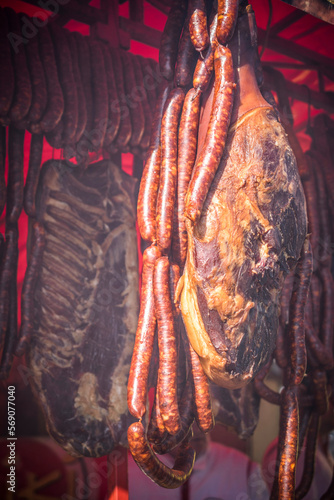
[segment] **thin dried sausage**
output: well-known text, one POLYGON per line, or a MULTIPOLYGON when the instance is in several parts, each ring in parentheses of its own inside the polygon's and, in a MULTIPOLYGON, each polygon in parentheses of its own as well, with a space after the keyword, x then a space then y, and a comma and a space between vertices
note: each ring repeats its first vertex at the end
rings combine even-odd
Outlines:
POLYGON ((118 94, 119 102, 115 103, 116 106, 119 106, 120 112, 120 119, 121 117, 120 125, 116 139, 116 144, 121 150, 125 150, 130 140, 132 133, 132 128, 129 109, 127 105, 122 101, 122 97, 125 96, 125 85, 124 80, 126 76, 123 71, 123 66, 120 51, 116 49, 112 49, 111 53, 113 62, 115 75, 117 75, 116 81, 118 94))
POLYGON ((139 190, 137 209, 138 224, 141 236, 144 240, 152 242, 156 240, 156 207, 159 184, 161 161, 160 135, 163 110, 170 91, 170 85, 165 80, 156 107, 152 128, 150 147, 143 172, 139 190))
POLYGON ((196 157, 197 147, 197 139, 198 131, 201 94, 194 89, 190 89, 187 94, 184 103, 181 117, 178 137, 177 196, 176 230, 173 235, 173 258, 182 269, 185 262, 187 250, 187 234, 184 217, 185 199, 196 157))
POLYGON ((0 215, 1 215, 5 206, 6 202, 6 188, 5 175, 6 153, 6 128, 0 125, 0 215))
POLYGON ((210 119, 206 136, 203 147, 196 161, 192 178, 190 182, 187 196, 185 214, 191 221, 195 222, 200 215, 204 202, 212 181, 219 165, 224 149, 232 110, 234 89, 235 85, 233 82, 233 63, 231 53, 228 49, 222 46, 218 46, 215 52, 214 60, 216 77, 215 81, 213 102, 210 119))
POLYGON ((24 189, 24 209, 28 216, 32 217, 36 217, 35 198, 38 184, 40 168, 42 159, 43 145, 43 134, 33 134, 31 138, 29 161, 29 165, 28 172, 24 189))
POLYGON ((189 478, 192 471, 195 459, 195 452, 185 440, 181 446, 173 468, 172 470, 158 460, 147 441, 143 425, 139 422, 131 425, 128 430, 128 437, 129 447, 132 455, 137 464, 144 473, 160 486, 171 489, 179 487, 189 478))
POLYGON ((64 110, 64 99, 62 89, 59 82, 58 72, 56 63, 53 43, 50 34, 48 26, 40 29, 38 34, 38 38, 41 61, 44 69, 47 89, 47 104, 45 112, 40 122, 36 124, 31 124, 30 129, 31 133, 35 133, 39 134, 42 132, 47 133, 52 131, 60 121, 64 110))
POLYGON ((157 228, 157 241, 159 248, 163 251, 167 251, 171 244, 173 215, 175 200, 177 176, 177 142, 178 126, 185 94, 182 88, 176 88, 171 92, 166 104, 162 121, 161 130, 161 165, 160 182, 157 203, 157 214, 156 218, 157 228))
POLYGON ((187 6, 187 2, 184 0, 174 0, 168 16, 161 39, 159 55, 159 61, 160 71, 163 77, 170 81, 173 80, 174 74, 174 70, 177 57, 179 40, 186 16, 187 6))
POLYGON ((87 114, 84 90, 79 68, 79 59, 77 43, 76 39, 71 32, 67 37, 71 53, 71 57, 73 70, 73 74, 77 92, 78 112, 77 127, 75 136, 74 143, 78 142, 82 136, 86 127, 87 119, 87 114))
POLYGON ((189 13, 188 13, 182 33, 179 45, 179 49, 176 63, 175 74, 175 82, 177 86, 184 87, 188 87, 192 80, 194 69, 196 65, 197 55, 196 51, 191 40, 189 29, 189 13))
POLYGON ((217 21, 218 17, 216 13, 211 21, 210 28, 210 44, 204 55, 203 59, 200 57, 197 62, 193 77, 193 87, 202 91, 205 91, 209 84, 214 67, 214 57, 215 51, 218 45, 216 34, 217 21))
POLYGON ((116 79, 111 55, 110 51, 107 45, 101 43, 101 47, 103 52, 105 67, 106 71, 108 94, 108 122, 103 146, 108 147, 114 140, 116 136, 119 129, 120 123, 120 110, 118 102, 118 95, 116 83, 116 79))
POLYGON ((5 241, 5 249, 0 272, 0 346, 0 352, 4 345, 8 321, 9 307, 9 302, 10 284, 15 272, 17 261, 18 237, 18 233, 17 222, 6 229, 5 241))
POLYGON ((162 254, 156 246, 152 245, 145 250, 143 257, 143 264, 141 296, 141 304, 137 329, 134 349, 132 357, 128 385, 128 407, 131 414, 140 420, 146 411, 147 399, 147 388, 150 362, 152 354, 156 322, 153 287, 154 266, 156 261, 162 254))
POLYGON ((125 89, 126 94, 122 96, 129 109, 132 127, 132 132, 129 144, 132 148, 138 146, 144 133, 145 127, 145 119, 141 102, 146 94, 145 88, 136 80, 134 65, 134 56, 124 51, 122 57, 124 77, 125 89))
POLYGON ((291 384, 296 385, 300 384, 304 376, 306 369, 306 351, 305 344, 304 323, 305 309, 312 271, 312 254, 309 239, 306 238, 296 269, 290 306, 288 335, 290 347, 290 375, 289 379, 291 384))
POLYGON ((39 45, 37 33, 29 39, 29 41, 26 45, 26 51, 27 61, 32 87, 32 99, 30 108, 26 117, 26 121, 35 123, 40 121, 46 109, 48 96, 47 92, 45 75, 39 52, 39 45))
MULTIPOLYGON (((12 45, 13 51, 13 62, 15 77, 15 90, 12 103, 8 114, 11 121, 18 122, 26 116, 30 108, 32 97, 32 90, 25 49, 24 44, 16 45, 12 45)), ((11 34, 16 35, 20 38, 20 24, 18 15, 11 8, 5 8, 4 10, 7 16, 9 30, 11 34)))
POLYGON ((97 151, 102 147, 106 131, 108 118, 108 97, 107 80, 104 60, 102 51, 99 42, 95 40, 90 40, 90 60, 92 75, 92 86, 93 90, 92 94, 93 98, 93 124, 90 136, 90 150, 97 151))
POLYGON ((62 138, 63 144, 70 144, 74 142, 78 124, 78 101, 77 88, 75 84, 71 53, 65 31, 53 23, 50 27, 52 37, 55 48, 55 53, 57 64, 59 79, 63 92, 65 105, 62 120, 62 124, 63 128, 62 133, 62 138))
POLYGON ((11 51, 7 36, 9 32, 7 18, 4 10, 0 7, 0 68, 5 68, 6 70, 0 72, 0 115, 1 119, 6 116, 10 108, 13 97, 15 84, 14 73, 11 56, 11 51))
POLYGON ((13 125, 9 127, 8 144, 8 172, 7 195, 6 222, 11 224, 16 223, 20 215, 22 209, 23 203, 24 184, 23 175, 24 142, 25 131, 16 129, 13 125))
POLYGON ((238 14, 239 0, 218 0, 218 13, 217 36, 218 42, 221 44, 226 44, 230 40, 233 35, 235 28, 237 20, 238 14))
POLYGON ((191 13, 189 23, 189 29, 192 43, 197 51, 201 52, 207 48, 210 42, 209 37, 207 26, 207 17, 205 1, 203 0, 190 0, 191 8, 191 13))
POLYGON ((156 261, 154 273, 154 296, 156 313, 158 324, 159 365, 158 378, 158 386, 160 411, 167 431, 171 434, 176 434, 180 428, 180 422, 177 397, 177 344, 174 329, 173 314, 170 296, 169 281, 169 262, 167 257, 161 257, 156 261))
POLYGON ((19 342, 16 348, 15 354, 20 357, 25 351, 34 329, 34 320, 33 316, 34 306, 34 292, 38 276, 38 271, 43 253, 45 242, 45 234, 43 226, 39 222, 35 222, 33 226, 34 235, 33 236, 33 244, 27 270, 24 279, 21 301, 21 316, 22 314, 20 333, 19 338, 19 342))

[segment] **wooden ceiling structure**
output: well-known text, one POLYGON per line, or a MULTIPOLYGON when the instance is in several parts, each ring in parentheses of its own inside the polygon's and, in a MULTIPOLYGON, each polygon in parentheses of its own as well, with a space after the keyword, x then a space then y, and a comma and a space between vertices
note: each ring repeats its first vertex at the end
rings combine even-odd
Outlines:
MULTIPOLYGON (((277 83, 277 71, 283 74, 285 89, 289 97, 296 131, 303 134, 311 118, 321 111, 334 116, 334 26, 280 0, 251 0, 258 26, 258 42, 267 84, 274 90, 277 83)), ((162 30, 170 8, 171 0, 53 0, 37 0, 11 1, 1 0, 0 4, 17 4, 17 11, 24 4, 30 4, 34 9, 33 13, 37 15, 42 6, 49 10, 50 22, 56 22, 73 30, 77 30, 108 41, 112 46, 132 50, 133 42, 144 44, 139 51, 152 57, 152 48, 155 49, 153 57, 157 56, 162 30)), ((300 137, 306 149, 305 135, 300 137)))

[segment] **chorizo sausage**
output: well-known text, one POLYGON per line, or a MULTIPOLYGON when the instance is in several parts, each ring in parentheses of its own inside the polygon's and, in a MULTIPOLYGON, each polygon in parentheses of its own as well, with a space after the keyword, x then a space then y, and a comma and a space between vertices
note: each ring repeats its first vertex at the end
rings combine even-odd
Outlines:
MULTIPOLYGON (((167 436, 170 436, 165 427, 160 411, 159 392, 156 388, 154 401, 151 414, 150 420, 148 425, 147 436, 148 440, 155 445, 159 445, 159 443, 163 442, 167 436)), ((157 387, 159 386, 158 377, 157 378, 157 387)))
POLYGON ((163 111, 170 89, 170 84, 164 81, 160 96, 157 103, 152 126, 152 130, 149 150, 142 176, 139 190, 137 208, 137 214, 138 224, 141 236, 144 240, 152 242, 156 240, 156 207, 159 184, 161 160, 160 134, 161 128, 161 123, 163 111))
POLYGON ((332 369, 334 364, 333 356, 330 350, 324 346, 324 345, 316 334, 311 324, 305 322, 305 337, 308 349, 308 357, 311 352, 317 361, 316 366, 322 365, 325 369, 332 369))
POLYGON ((189 21, 189 28, 191 40, 194 46, 197 51, 201 52, 207 48, 210 42, 209 37, 207 26, 207 17, 205 1, 203 0, 190 0, 191 8, 191 13, 189 21))
POLYGON ((173 80, 174 74, 174 70, 177 57, 179 40, 186 16, 187 6, 187 2, 184 0, 174 0, 171 7, 164 29, 161 39, 159 55, 159 63, 161 75, 166 79, 170 81, 173 80))
POLYGON ((202 91, 205 91, 209 84, 214 67, 214 57, 215 51, 218 45, 216 34, 217 22, 218 17, 216 13, 211 21, 210 28, 210 44, 205 54, 203 59, 199 58, 196 65, 193 77, 193 87, 202 91))
POLYGON ((238 14, 239 0, 218 0, 218 13, 217 36, 218 42, 223 45, 229 41, 233 35, 235 28, 237 20, 238 14))
POLYGON ((136 422, 131 425, 128 430, 128 439, 130 451, 135 461, 142 471, 156 483, 161 486, 170 489, 179 487, 189 478, 193 469, 195 458, 195 453, 186 440, 182 444, 175 462, 173 469, 169 468, 161 462, 158 459, 154 454, 146 438, 144 428, 141 422, 136 422))
POLYGON ((174 435, 167 434, 160 441, 153 444, 153 449, 156 453, 160 454, 164 454, 169 452, 181 443, 189 434, 192 430, 191 428, 194 420, 193 403, 193 389, 192 378, 193 377, 189 376, 183 391, 179 406, 181 423, 180 430, 174 435))
POLYGON ((322 369, 314 369, 311 374, 311 378, 314 390, 315 403, 315 407, 318 415, 325 415, 328 410, 328 400, 327 381, 327 377, 326 372, 322 369))
POLYGON ((279 494, 278 498, 284 500, 289 500, 293 498, 295 485, 295 474, 297 455, 298 429, 298 402, 295 390, 292 388, 284 388, 282 395, 282 406, 280 424, 280 429, 279 448, 278 455, 279 459, 278 482, 278 490, 279 494))
POLYGON ((131 363, 128 385, 128 407, 131 414, 140 420, 146 411, 147 399, 147 385, 150 363, 153 347, 154 336, 156 325, 156 320, 154 302, 153 284, 154 268, 156 261, 162 254, 156 246, 152 245, 145 250, 143 257, 143 265, 141 295, 141 303, 135 343, 131 363))
POLYGON ((199 428, 205 433, 210 431, 214 426, 214 418, 212 412, 210 394, 209 383, 206 374, 205 374, 197 354, 193 349, 189 342, 190 357, 192 370, 192 374, 194 382, 194 393, 196 416, 196 421, 199 428))
MULTIPOLYGON (((316 186, 316 180, 314 174, 311 158, 306 154, 306 161, 303 165, 307 170, 304 175, 301 172, 301 178, 305 195, 307 202, 308 228, 310 235, 310 239, 312 250, 315 256, 318 249, 320 238, 320 223, 318 201, 316 186)), ((318 261, 316 258, 314 261, 314 270, 316 271, 318 267, 318 261)))
POLYGON ((173 258, 183 270, 186 257, 187 249, 187 234, 184 217, 185 199, 196 157, 200 106, 200 102, 201 94, 194 89, 190 89, 187 94, 184 103, 180 123, 178 138, 177 183, 177 201, 176 230, 173 235, 173 258))
POLYGON ((196 51, 191 40, 189 29, 189 13, 188 13, 182 33, 180 41, 175 71, 175 82, 177 86, 183 87, 187 87, 191 83, 195 66, 196 64, 197 56, 196 51))
POLYGON ((184 90, 180 88, 176 88, 171 92, 166 104, 162 121, 161 130, 161 165, 160 182, 157 203, 157 213, 156 217, 157 231, 157 242, 159 247, 163 252, 168 250, 171 243, 173 215, 175 200, 177 173, 177 137, 179 120, 185 95, 184 90))
POLYGON ((289 379, 291 384, 296 385, 300 384, 304 376, 306 368, 306 350, 305 345, 304 322, 305 309, 312 271, 312 254, 309 239, 306 238, 295 272, 291 302, 290 305, 288 335, 290 347, 290 375, 289 379))
POLYGON ((170 296, 169 281, 169 262, 167 257, 160 257, 156 262, 154 272, 154 296, 158 328, 159 362, 158 381, 160 412, 167 431, 173 435, 179 431, 180 427, 180 422, 177 397, 177 344, 174 329, 173 314, 170 296))
POLYGON ((186 201, 185 214, 191 221, 196 222, 201 213, 204 202, 212 181, 219 165, 223 153, 232 110, 234 89, 235 85, 233 82, 233 65, 232 56, 230 50, 220 45, 216 49, 214 58, 215 72, 216 77, 215 81, 213 102, 211 115, 205 140, 196 162, 192 178, 190 182, 186 201))

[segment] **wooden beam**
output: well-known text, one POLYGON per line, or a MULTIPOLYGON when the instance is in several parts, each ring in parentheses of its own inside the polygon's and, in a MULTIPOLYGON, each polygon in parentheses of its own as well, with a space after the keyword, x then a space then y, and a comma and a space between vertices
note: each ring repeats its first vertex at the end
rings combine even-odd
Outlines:
POLYGON ((135 22, 121 16, 119 18, 119 28, 130 34, 132 39, 156 48, 160 48, 161 31, 155 29, 147 26, 141 23, 135 22))
POLYGON ((285 62, 267 61, 263 61, 261 66, 273 67, 277 68, 294 69, 302 71, 303 70, 312 70, 317 71, 319 70, 319 66, 302 64, 303 63, 291 63, 285 62))
POLYGON ((270 35, 273 36, 277 35, 279 33, 287 28, 292 24, 293 24, 303 17, 306 13, 302 11, 298 10, 295 10, 283 18, 275 24, 270 28, 270 35))
MULTIPOLYGON (((330 113, 334 113, 334 92, 317 92, 309 89, 304 85, 296 84, 288 80, 285 80, 285 88, 288 96, 292 98, 309 104, 318 109, 322 109, 330 113)), ((272 90, 276 91, 277 80, 277 76, 275 76, 275 72, 266 71, 266 69, 264 66, 264 76, 265 84, 269 86, 272 90)))
POLYGON ((95 38, 107 41, 111 47, 129 49, 130 47, 130 35, 119 29, 118 0, 101 0, 101 9, 104 14, 104 23, 98 22, 91 26, 91 35, 95 38))
MULTIPOLYGON (((65 14, 66 13, 60 13, 62 14, 55 17, 54 22, 58 24, 60 26, 65 26, 71 19, 71 17, 70 16, 65 14)), ((89 4, 90 0, 78 0, 81 6, 83 4, 85 5, 89 4)))
MULTIPOLYGON (((293 59, 299 60, 305 64, 315 66, 325 75, 330 79, 334 81, 334 59, 324 56, 281 37, 277 36, 269 36, 267 44, 267 48, 293 59)), ((259 45, 263 44, 265 36, 265 30, 258 27, 258 37, 259 45)))
POLYGON ((171 3, 171 1, 169 0, 162 1, 160 0, 147 0, 151 5, 155 7, 162 12, 167 15, 168 15, 170 9, 171 3))
POLYGON ((144 21, 144 1, 142 0, 130 0, 129 3, 130 16, 130 20, 137 22, 143 23, 144 21))
POLYGON ((319 22, 315 24, 307 30, 304 31, 304 32, 297 34, 292 37, 291 36, 291 40, 295 41, 301 38, 308 36, 316 31, 322 27, 324 27, 324 23, 321 21, 319 21, 319 22))
MULTIPOLYGON (((67 20, 74 19, 85 24, 91 25, 97 22, 105 22, 105 17, 100 9, 95 8, 88 5, 81 4, 76 0, 71 0, 67 3, 63 5, 56 2, 55 3, 51 2, 53 6, 55 4, 59 7, 55 14, 60 16, 64 15, 67 20)), ((24 0, 28 3, 36 6, 41 7, 37 0, 24 0)), ((50 3, 50 8, 44 10, 50 10, 51 12, 55 12, 55 9, 52 8, 50 3)), ((48 7, 48 2, 42 4, 48 7)))
POLYGON ((301 122, 296 126, 294 126, 294 130, 296 134, 297 133, 303 131, 305 128, 305 132, 309 124, 309 120, 307 119, 301 122))

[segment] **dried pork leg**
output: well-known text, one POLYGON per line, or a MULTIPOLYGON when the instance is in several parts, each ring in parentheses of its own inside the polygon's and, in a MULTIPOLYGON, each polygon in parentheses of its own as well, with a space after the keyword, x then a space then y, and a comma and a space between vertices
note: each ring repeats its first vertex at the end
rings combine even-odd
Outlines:
POLYGON ((274 349, 278 324, 280 296, 285 276, 296 264, 306 236, 307 221, 305 200, 294 156, 283 129, 270 108, 260 107, 244 113, 230 130, 224 155, 206 200, 200 220, 195 226, 187 221, 188 249, 181 300, 182 313, 190 342, 200 357, 203 367, 209 378, 222 387, 233 389, 240 388, 250 381, 268 360, 274 349))
POLYGON ((43 166, 37 194, 37 219, 45 228, 45 245, 36 285, 33 316, 34 326, 29 355, 29 365, 33 373, 33 387, 44 412, 49 432, 62 447, 72 455, 101 456, 109 453, 115 445, 126 442, 126 430, 131 420, 127 408, 127 382, 139 311, 137 249, 135 222, 134 193, 136 182, 109 161, 95 163, 83 171, 66 166, 65 162, 51 160, 43 166))

